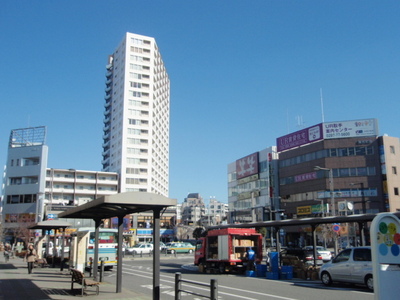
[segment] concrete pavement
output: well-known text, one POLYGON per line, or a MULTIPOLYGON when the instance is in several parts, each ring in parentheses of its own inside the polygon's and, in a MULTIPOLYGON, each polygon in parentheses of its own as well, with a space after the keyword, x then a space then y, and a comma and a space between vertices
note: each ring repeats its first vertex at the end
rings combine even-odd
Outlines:
MULTIPOLYGON (((33 273, 28 275, 27 264, 20 258, 12 258, 6 264, 4 261, 2 254, 0 257, 0 300, 12 300, 16 299, 37 300, 47 300, 51 299, 58 300, 75 299, 80 296, 81 286, 75 282, 73 291, 71 291, 71 276, 67 268, 60 272, 60 268, 34 268, 33 273)), ((130 299, 141 300, 148 300, 152 299, 152 294, 147 294, 138 293, 126 289, 122 289, 121 293, 116 293, 116 285, 103 280, 100 284, 100 292, 97 296, 94 288, 87 287, 85 295, 91 298, 100 299, 126 300, 130 299)), ((88 276, 88 272, 84 275, 88 276)))

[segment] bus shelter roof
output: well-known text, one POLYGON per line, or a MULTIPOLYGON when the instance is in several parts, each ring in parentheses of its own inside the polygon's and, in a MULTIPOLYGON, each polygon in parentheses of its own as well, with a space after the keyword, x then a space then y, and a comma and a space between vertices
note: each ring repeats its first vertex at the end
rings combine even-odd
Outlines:
POLYGON ((59 220, 45 220, 47 221, 43 221, 36 223, 36 224, 29 227, 29 229, 38 229, 47 230, 63 228, 64 229, 71 226, 71 224, 67 222, 59 220))
POLYGON ((67 210, 59 214, 58 217, 63 218, 95 219, 102 218, 100 219, 110 218, 123 215, 127 215, 133 213, 138 213, 146 211, 161 210, 167 207, 177 205, 177 199, 171 199, 157 194, 142 192, 127 192, 112 195, 102 196, 90 202, 67 210))

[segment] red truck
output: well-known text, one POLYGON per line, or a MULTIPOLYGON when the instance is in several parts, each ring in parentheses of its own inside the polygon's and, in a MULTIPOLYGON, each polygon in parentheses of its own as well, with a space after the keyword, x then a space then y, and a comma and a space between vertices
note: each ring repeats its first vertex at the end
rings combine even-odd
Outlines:
POLYGON ((195 259, 194 263, 198 266, 200 272, 209 272, 216 271, 220 273, 231 272, 245 272, 248 261, 246 257, 247 250, 250 248, 255 251, 255 263, 257 264, 262 261, 263 246, 262 245, 262 235, 253 228, 225 228, 223 229, 214 229, 207 232, 206 236, 199 239, 195 253, 195 259))

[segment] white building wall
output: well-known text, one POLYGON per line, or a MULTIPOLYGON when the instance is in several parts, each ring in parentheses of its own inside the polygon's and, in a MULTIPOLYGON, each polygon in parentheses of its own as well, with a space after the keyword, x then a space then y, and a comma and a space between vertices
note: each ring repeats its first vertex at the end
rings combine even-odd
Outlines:
POLYGON ((70 169, 52 169, 48 168, 46 174, 45 204, 49 206, 55 206, 59 205, 66 206, 71 206, 81 205, 93 200, 101 196, 115 194, 118 192, 118 174, 114 172, 103 172, 89 171, 70 169))
POLYGON ((107 67, 104 139, 103 150, 103 170, 116 172, 120 174, 120 192, 135 191, 151 192, 168 196, 169 176, 169 134, 170 82, 158 48, 154 38, 128 33, 111 56, 107 67))
POLYGON ((11 131, 6 165, 3 180, 4 186, 2 204, 3 223, 5 228, 10 228, 18 226, 18 223, 31 222, 39 222, 43 217, 43 198, 45 183, 44 176, 47 165, 48 153, 48 148, 45 144, 46 131, 45 127, 34 127, 36 128, 17 129, 11 131))

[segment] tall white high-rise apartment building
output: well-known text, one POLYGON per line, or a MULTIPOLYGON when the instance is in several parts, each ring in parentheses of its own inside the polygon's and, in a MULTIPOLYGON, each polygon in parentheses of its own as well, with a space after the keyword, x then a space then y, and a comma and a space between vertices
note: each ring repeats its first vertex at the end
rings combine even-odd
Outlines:
POLYGON ((170 115, 170 81, 160 53, 154 38, 130 33, 126 33, 124 38, 115 51, 109 58, 106 68, 106 87, 103 138, 103 171, 116 172, 120 175, 120 192, 137 191, 156 193, 168 197, 169 181, 169 137, 170 115))

